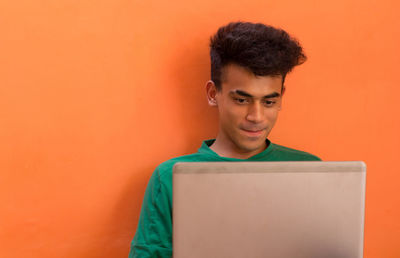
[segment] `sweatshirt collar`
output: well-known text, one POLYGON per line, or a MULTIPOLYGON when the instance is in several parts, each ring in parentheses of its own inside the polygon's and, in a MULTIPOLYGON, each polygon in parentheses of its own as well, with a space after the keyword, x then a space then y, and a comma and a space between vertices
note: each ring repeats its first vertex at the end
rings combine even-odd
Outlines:
POLYGON ((218 159, 226 161, 254 161, 265 160, 265 156, 273 150, 274 146, 267 138, 266 140, 267 148, 263 151, 247 159, 241 159, 235 158, 223 157, 219 155, 210 148, 210 147, 215 140, 215 139, 204 140, 201 146, 198 150, 198 153, 200 153, 213 156, 218 159))

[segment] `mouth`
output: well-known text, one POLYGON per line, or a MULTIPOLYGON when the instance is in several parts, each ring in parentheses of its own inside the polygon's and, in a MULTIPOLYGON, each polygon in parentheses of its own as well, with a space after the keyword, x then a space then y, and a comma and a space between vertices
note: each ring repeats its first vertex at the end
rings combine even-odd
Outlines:
POLYGON ((264 129, 258 130, 250 130, 241 128, 242 131, 247 135, 251 137, 258 137, 262 135, 264 131, 264 129))

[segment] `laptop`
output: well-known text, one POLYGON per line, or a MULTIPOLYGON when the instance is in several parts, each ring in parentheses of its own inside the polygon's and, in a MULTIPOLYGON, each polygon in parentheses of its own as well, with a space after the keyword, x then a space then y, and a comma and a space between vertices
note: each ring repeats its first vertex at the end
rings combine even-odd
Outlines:
POLYGON ((366 170, 365 163, 360 161, 328 162, 305 161, 303 162, 200 162, 176 163, 173 169, 173 258, 180 258, 226 258, 259 258, 263 257, 280 258, 323 258, 363 258, 363 246, 366 170))

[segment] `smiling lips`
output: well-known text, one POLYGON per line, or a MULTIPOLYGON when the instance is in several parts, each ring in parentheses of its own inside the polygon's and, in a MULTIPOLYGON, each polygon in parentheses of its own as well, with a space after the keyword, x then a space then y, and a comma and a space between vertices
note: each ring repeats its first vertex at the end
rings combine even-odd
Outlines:
POLYGON ((242 131, 244 131, 248 136, 253 137, 257 137, 261 136, 264 130, 265 129, 257 130, 251 130, 243 129, 242 127, 242 131))

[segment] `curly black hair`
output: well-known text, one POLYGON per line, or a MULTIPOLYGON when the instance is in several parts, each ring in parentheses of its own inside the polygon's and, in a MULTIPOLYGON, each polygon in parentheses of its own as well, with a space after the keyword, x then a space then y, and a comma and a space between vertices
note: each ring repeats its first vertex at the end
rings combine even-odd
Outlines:
POLYGON ((211 72, 211 79, 215 84, 217 89, 221 90, 221 77, 223 67, 233 63, 249 69, 254 74, 258 76, 265 76, 269 75, 274 76, 282 75, 283 83, 286 75, 289 72, 296 66, 305 62, 307 58, 299 42, 283 30, 259 23, 241 22, 232 22, 218 29, 217 33, 211 37, 210 42, 211 72))

